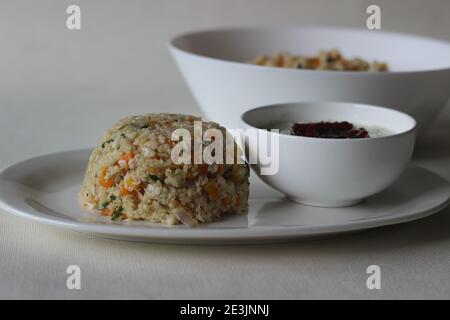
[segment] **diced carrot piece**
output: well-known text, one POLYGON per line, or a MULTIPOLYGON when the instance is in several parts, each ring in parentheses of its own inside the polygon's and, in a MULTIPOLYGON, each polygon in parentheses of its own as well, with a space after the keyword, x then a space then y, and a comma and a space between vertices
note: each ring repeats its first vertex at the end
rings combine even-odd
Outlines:
POLYGON ((208 173, 208 165, 206 164, 201 164, 199 165, 198 165, 197 169, 199 173, 200 174, 204 175, 208 173))
POLYGON ((101 186, 105 187, 106 188, 111 188, 114 184, 114 180, 112 179, 106 179, 108 180, 103 180, 100 182, 101 186))
POLYGON ((284 60, 284 59, 282 55, 279 55, 277 58, 276 62, 276 66, 280 67, 283 66, 284 60))
POLYGON ((192 172, 191 170, 188 170, 186 177, 186 178, 188 181, 192 181, 196 178, 195 177, 192 172))
POLYGON ((309 61, 311 65, 313 68, 317 68, 320 64, 320 59, 316 58, 311 58, 313 59, 309 59, 311 60, 309 61))
POLYGON ((125 196, 130 194, 129 190, 123 187, 119 190, 121 191, 119 191, 121 196, 125 196))
POLYGON ((113 211, 107 208, 106 208, 102 210, 101 215, 106 216, 111 216, 113 213, 113 211))
POLYGON ((215 200, 219 199, 220 195, 220 192, 217 186, 212 182, 208 182, 204 187, 206 191, 207 192, 209 197, 213 200, 215 200))
POLYGON ((105 179, 105 177, 107 173, 107 167, 103 168, 100 174, 99 179, 99 184, 104 187, 107 188, 111 188, 114 184, 114 180, 112 179, 105 179))
POLYGON ((104 179, 107 173, 108 168, 107 167, 103 167, 100 172, 99 178, 102 179, 104 179))
POLYGON ((238 208, 241 204, 241 200, 239 195, 236 195, 236 202, 235 203, 238 208))
POLYGON ((225 196, 222 201, 222 204, 225 206, 229 205, 231 201, 229 197, 227 196, 225 196))
POLYGON ((120 160, 123 160, 127 162, 127 163, 133 159, 135 155, 133 154, 135 153, 130 152, 128 153, 127 153, 120 158, 120 160))
POLYGON ((219 175, 223 175, 225 172, 225 165, 223 164, 219 164, 219 167, 217 172, 219 175))
POLYGON ((129 191, 129 190, 123 187, 122 187, 119 192, 121 196, 131 196, 135 198, 138 198, 138 191, 134 190, 133 191, 129 191))

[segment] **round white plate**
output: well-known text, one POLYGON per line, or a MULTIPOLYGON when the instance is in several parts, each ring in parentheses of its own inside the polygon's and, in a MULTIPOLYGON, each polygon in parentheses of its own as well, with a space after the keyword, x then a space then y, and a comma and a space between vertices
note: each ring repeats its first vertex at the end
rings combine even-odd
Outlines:
POLYGON ((368 199, 356 206, 344 208, 323 208, 303 206, 286 200, 281 194, 265 186, 257 179, 252 180, 248 215, 227 215, 220 221, 190 229, 183 226, 167 227, 146 222, 112 222, 107 218, 80 209, 78 202, 78 193, 91 150, 86 149, 51 154, 30 159, 11 166, 0 172, 0 207, 11 213, 37 222, 103 237, 125 240, 170 243, 194 243, 201 244, 224 243, 253 243, 283 241, 304 238, 315 238, 416 220, 430 215, 444 208, 449 203, 450 193, 450 186, 442 177, 420 167, 410 166, 397 182, 383 192, 368 199))

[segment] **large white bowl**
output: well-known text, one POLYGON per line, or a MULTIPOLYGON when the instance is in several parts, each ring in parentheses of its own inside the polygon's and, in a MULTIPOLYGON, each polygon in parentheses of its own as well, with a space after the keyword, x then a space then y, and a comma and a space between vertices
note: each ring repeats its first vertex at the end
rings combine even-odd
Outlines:
POLYGON ((418 121, 418 130, 422 131, 433 119, 438 112, 446 103, 450 95, 450 43, 412 35, 386 32, 343 28, 319 27, 284 27, 282 28, 244 28, 198 31, 175 37, 170 43, 170 50, 190 88, 206 117, 231 128, 236 128, 239 124, 239 116, 245 111, 253 107, 275 103, 301 101, 343 101, 382 105, 408 113, 418 121), (388 61, 391 71, 386 73, 314 71, 257 66, 243 63, 263 53, 272 53, 286 51, 295 54, 316 54, 319 50, 337 48, 346 56, 353 57, 358 56, 368 60, 388 61))
POLYGON ((327 207, 339 207, 353 205, 365 198, 384 190, 397 179, 407 166, 412 156, 415 140, 416 121, 409 115, 391 109, 354 103, 300 103, 278 104, 252 109, 242 114, 242 127, 258 131, 258 143, 251 145, 249 139, 245 139, 246 148, 250 159, 257 159, 252 167, 258 176, 270 186, 286 194, 290 199, 303 204, 327 207), (391 134, 381 137, 353 139, 335 139, 295 136, 268 131, 267 129, 286 129, 279 127, 297 122, 303 123, 329 121, 347 121, 363 126, 368 129, 372 126, 378 126, 389 130, 391 134), (268 153, 271 157, 269 164, 273 169, 271 174, 263 174, 261 168, 268 166, 259 155, 268 153), (274 142, 268 144, 269 149, 264 149, 261 145, 272 138, 279 138, 279 149, 274 142))

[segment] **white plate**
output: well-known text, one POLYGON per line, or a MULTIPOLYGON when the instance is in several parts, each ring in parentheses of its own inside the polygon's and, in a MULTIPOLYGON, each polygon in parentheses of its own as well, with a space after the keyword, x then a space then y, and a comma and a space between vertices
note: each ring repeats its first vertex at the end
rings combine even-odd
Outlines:
POLYGON ((345 208, 323 208, 303 206, 286 200, 277 192, 267 188, 259 181, 255 179, 251 185, 251 196, 248 215, 228 215, 221 221, 190 229, 182 226, 166 227, 144 222, 113 223, 106 218, 81 210, 78 205, 78 193, 91 150, 76 150, 37 157, 13 165, 0 172, 0 207, 11 213, 37 222, 104 237, 125 240, 170 243, 199 243, 203 244, 222 243, 250 243, 284 241, 302 238, 312 238, 328 236, 340 233, 360 230, 410 221, 428 216, 444 208, 448 204, 450 196, 450 186, 443 178, 425 169, 413 166, 409 167, 399 180, 386 190, 366 200, 357 206, 345 208))

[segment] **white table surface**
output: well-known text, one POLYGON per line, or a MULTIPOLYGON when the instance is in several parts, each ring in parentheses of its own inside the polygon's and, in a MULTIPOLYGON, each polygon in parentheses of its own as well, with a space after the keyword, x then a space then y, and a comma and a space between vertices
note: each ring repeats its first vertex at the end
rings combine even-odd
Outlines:
MULTIPOLYGON (((420 221, 377 229, 334 239, 271 245, 231 246, 192 246, 158 245, 100 239, 34 223, 0 212, 0 298, 99 298, 103 299, 124 298, 159 298, 163 299, 186 298, 258 299, 337 298, 450 298, 450 208, 420 221), (67 290, 66 285, 66 267, 73 264, 81 267, 81 290, 67 290), (381 290, 368 290, 366 286, 366 267, 373 264, 381 267, 381 290)), ((111 122, 125 114, 149 111, 162 111, 155 102, 154 107, 109 108, 93 103, 83 108, 69 103, 62 107, 40 105, 39 113, 16 104, 3 111, 0 120, 1 133, 0 138, 0 166, 37 154, 92 145, 111 122)), ((414 162, 450 179, 450 108, 446 107, 417 150, 414 162)), ((183 109, 164 108, 168 110, 197 113, 193 103, 185 104, 183 109)))
MULTIPOLYGON (((89 0, 65 1, 42 0, 38 1, 0 1, 0 167, 37 155, 56 151, 93 146, 112 122, 125 115, 156 111, 169 111, 200 114, 168 53, 165 44, 174 34, 200 28, 253 24, 328 24, 365 28, 366 7, 374 1, 363 0, 330 1, 306 0, 287 1, 263 0, 159 0, 145 1, 89 0), (74 2, 82 7, 82 31, 68 31, 65 26, 66 7, 74 2)), ((450 298, 450 208, 423 220, 329 240, 271 245, 237 246, 183 246, 143 244, 99 239, 35 224, 0 211, 0 298, 224 298, 370 298, 450 298), (82 290, 66 290, 66 267, 73 264, 80 265, 82 273, 82 290), (367 290, 366 285, 366 267, 373 264, 381 266, 381 290, 367 290)), ((383 29, 414 33, 448 39, 450 1, 395 0, 377 0, 382 6, 383 29)), ((417 150, 413 161, 450 179, 450 104, 417 150)))

